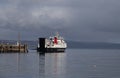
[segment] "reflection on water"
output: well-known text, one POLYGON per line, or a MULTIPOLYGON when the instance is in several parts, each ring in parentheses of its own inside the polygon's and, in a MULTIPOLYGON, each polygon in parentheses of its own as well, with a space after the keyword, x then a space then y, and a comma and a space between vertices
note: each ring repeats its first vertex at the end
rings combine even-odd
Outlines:
POLYGON ((39 78, 45 78, 45 56, 46 55, 42 54, 43 55, 39 54, 39 73, 38 71, 39 75, 39 78))
POLYGON ((65 65, 66 62, 65 55, 66 57, 65 53, 49 53, 45 54, 45 74, 46 78, 60 78, 58 77, 63 78, 65 78, 66 68, 65 69, 66 63, 65 65))
MULTIPOLYGON (((39 64, 41 60, 38 60, 42 57, 39 58, 39 55, 36 53, 10 53, 12 54, 7 53, 3 54, 5 53, 1 54, 0 55, 0 78, 39 78, 41 71, 39 71, 39 69, 41 65, 39 67, 39 64)), ((40 69, 44 71, 44 67, 43 69, 40 69)), ((43 63, 44 65, 44 62, 43 63)))
POLYGON ((42 55, 36 52, 32 51, 28 53, 1 53, 0 56, 0 78, 120 78, 120 50, 107 50, 85 49, 67 49, 65 53, 47 53, 44 55, 42 55))
POLYGON ((50 54, 50 53, 43 55, 42 53, 42 55, 36 52, 34 53, 6 53, 0 54, 0 78, 51 78, 49 77, 53 78, 55 77, 59 78, 62 74, 63 77, 65 73, 65 54, 63 53, 54 53, 50 54))

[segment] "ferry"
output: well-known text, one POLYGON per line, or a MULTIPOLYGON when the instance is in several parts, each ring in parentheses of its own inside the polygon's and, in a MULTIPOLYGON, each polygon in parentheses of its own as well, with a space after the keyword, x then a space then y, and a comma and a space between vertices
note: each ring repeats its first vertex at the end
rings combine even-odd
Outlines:
POLYGON ((39 38, 38 46, 37 47, 37 51, 40 52, 46 53, 49 52, 64 52, 67 47, 67 43, 65 42, 64 38, 60 36, 58 32, 57 32, 55 36, 49 37, 48 39, 46 38, 39 38))

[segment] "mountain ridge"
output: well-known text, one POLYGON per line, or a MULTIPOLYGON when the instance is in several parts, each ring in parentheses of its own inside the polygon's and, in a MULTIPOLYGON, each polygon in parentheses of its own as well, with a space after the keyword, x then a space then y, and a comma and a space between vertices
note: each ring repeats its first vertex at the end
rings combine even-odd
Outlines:
MULTIPOLYGON (((67 48, 78 49, 120 49, 120 43, 116 43, 104 42, 87 42, 73 41, 68 41, 70 40, 66 41, 68 46, 67 48)), ((22 45, 23 44, 27 44, 29 49, 36 49, 36 48, 38 44, 38 43, 39 42, 35 41, 30 40, 32 41, 28 40, 21 40, 22 45)), ((6 44, 7 43, 12 44, 16 44, 17 40, 0 40, 0 45, 1 43, 6 44)))

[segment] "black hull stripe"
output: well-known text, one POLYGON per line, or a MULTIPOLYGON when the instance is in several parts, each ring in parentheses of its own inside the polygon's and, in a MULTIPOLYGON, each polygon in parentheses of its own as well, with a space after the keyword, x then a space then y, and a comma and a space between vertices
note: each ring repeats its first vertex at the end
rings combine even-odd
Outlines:
POLYGON ((37 50, 38 52, 51 53, 64 52, 65 50, 65 48, 38 48, 37 50))

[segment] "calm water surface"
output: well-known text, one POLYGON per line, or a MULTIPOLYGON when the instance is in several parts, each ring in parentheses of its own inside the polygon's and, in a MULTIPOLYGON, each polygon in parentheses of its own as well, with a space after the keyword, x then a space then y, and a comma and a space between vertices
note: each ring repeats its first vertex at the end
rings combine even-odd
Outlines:
POLYGON ((1 53, 0 56, 0 78, 120 78, 120 50, 116 50, 98 49, 67 49, 65 53, 48 53, 44 55, 40 55, 40 54, 33 50, 29 50, 31 51, 28 53, 1 53))

